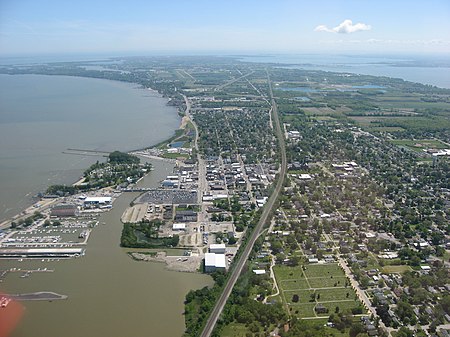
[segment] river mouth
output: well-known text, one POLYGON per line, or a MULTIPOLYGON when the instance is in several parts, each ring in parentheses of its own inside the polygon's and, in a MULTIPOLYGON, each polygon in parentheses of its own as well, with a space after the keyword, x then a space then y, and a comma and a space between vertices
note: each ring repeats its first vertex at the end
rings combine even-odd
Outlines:
MULTIPOLYGON (((184 273, 168 271, 163 263, 141 262, 135 261, 128 256, 127 251, 119 246, 122 227, 120 219, 123 212, 139 193, 124 193, 114 202, 113 209, 99 217, 99 225, 94 228, 88 243, 85 256, 79 258, 56 261, 39 260, 3 261, 1 269, 17 268, 26 269, 49 268, 55 271, 51 273, 34 273, 26 278, 20 278, 21 273, 11 273, 6 276, 1 286, 3 293, 29 293, 43 291, 53 292, 68 296, 67 300, 49 302, 43 301, 23 301, 24 313, 22 320, 12 335, 13 337, 26 336, 65 336, 69 337, 88 336, 139 336, 150 335, 181 336, 184 331, 184 298, 188 291, 212 285, 213 281, 210 276, 194 273, 184 273)), ((137 184, 141 187, 157 187, 160 181, 172 172, 173 164, 156 160, 151 160, 154 170, 137 184)))

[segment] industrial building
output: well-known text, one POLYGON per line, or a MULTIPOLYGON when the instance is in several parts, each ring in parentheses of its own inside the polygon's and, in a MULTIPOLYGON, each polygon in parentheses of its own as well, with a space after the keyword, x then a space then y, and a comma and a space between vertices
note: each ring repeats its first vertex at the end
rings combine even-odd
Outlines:
POLYGON ((220 254, 225 254, 226 248, 225 244, 211 244, 209 248, 209 252, 211 253, 220 254))
POLYGON ((189 210, 184 210, 180 211, 177 211, 175 215, 175 221, 180 222, 196 222, 198 218, 197 214, 195 211, 189 210))
POLYGON ((205 269, 204 269, 206 273, 210 273, 221 270, 221 271, 225 271, 226 267, 226 261, 225 256, 224 254, 206 253, 205 256, 205 269))

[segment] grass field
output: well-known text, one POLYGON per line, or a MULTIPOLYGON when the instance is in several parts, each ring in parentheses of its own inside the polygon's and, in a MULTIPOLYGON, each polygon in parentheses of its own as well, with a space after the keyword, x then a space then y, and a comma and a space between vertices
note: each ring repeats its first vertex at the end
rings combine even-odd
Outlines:
POLYGON ((275 266, 274 271, 280 290, 283 302, 288 309, 290 314, 303 318, 313 318, 327 316, 335 312, 337 306, 339 311, 346 311, 359 306, 360 304, 353 289, 348 285, 348 281, 339 265, 335 264, 317 264, 293 267, 283 266, 275 266), (317 314, 314 309, 319 302, 330 311, 327 313, 317 314))
POLYGON ((230 324, 225 326, 221 333, 221 337, 245 337, 247 332, 249 332, 248 328, 243 324, 237 323, 232 323, 230 324))
POLYGON ((387 274, 394 273, 403 273, 407 271, 411 271, 412 270, 410 266, 404 265, 396 265, 398 266, 393 265, 391 266, 384 266, 382 269, 384 274, 385 273, 389 273, 387 274))
POLYGON ((391 140, 392 143, 396 145, 401 146, 407 147, 417 152, 421 152, 425 149, 431 148, 436 149, 444 149, 448 147, 448 146, 444 144, 437 140, 429 139, 414 140, 404 139, 400 139, 398 140, 391 140))
POLYGON ((371 131, 380 132, 394 132, 405 131, 405 129, 400 127, 371 127, 369 128, 371 131))

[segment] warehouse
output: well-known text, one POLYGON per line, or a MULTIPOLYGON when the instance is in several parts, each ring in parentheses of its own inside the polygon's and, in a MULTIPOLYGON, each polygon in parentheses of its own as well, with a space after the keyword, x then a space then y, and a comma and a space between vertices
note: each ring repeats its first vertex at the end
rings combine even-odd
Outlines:
POLYGON ((226 261, 225 256, 224 254, 206 253, 205 256, 205 272, 207 273, 211 273, 220 270, 225 271, 226 267, 226 261))

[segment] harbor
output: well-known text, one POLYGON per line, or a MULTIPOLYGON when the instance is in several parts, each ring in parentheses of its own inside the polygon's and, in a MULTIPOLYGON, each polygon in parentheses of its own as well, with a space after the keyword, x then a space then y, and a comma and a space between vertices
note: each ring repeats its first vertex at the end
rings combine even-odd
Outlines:
MULTIPOLYGON (((180 336, 184 330, 183 305, 184 297, 189 290, 211 285, 213 281, 210 276, 194 273, 181 273, 168 270, 163 263, 144 263, 133 260, 127 254, 128 250, 119 247, 122 225, 120 218, 124 211, 140 193, 123 193, 113 202, 113 208, 100 214, 97 226, 93 227, 84 257, 72 259, 45 258, 14 260, 6 259, 2 260, 2 270, 16 268, 16 271, 6 273, 1 284, 2 292, 9 294, 25 294, 48 291, 67 296, 67 301, 20 301, 26 308, 23 319, 11 337, 15 337, 32 335, 38 337, 63 335, 70 337, 76 337, 81 335, 94 336, 155 335, 180 336), (117 321, 128 320, 129 325, 111 324, 112 316, 117 321), (53 272, 41 272, 45 268, 53 272), (32 271, 27 277, 20 277, 32 271), (78 325, 81 320, 83 325, 78 325)), ((137 184, 137 187, 156 188, 163 179, 173 171, 173 164, 162 161, 152 161, 154 170, 137 184)), ((69 235, 78 240, 79 231, 69 235)))

